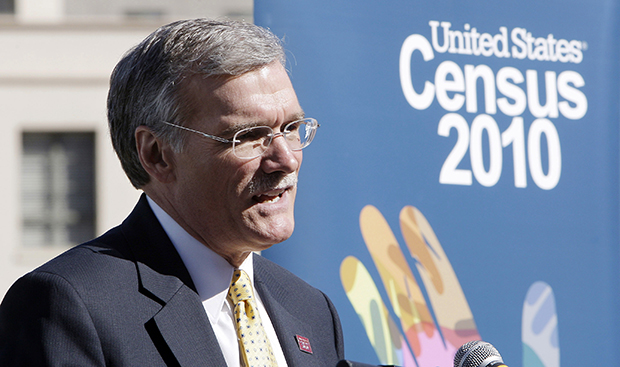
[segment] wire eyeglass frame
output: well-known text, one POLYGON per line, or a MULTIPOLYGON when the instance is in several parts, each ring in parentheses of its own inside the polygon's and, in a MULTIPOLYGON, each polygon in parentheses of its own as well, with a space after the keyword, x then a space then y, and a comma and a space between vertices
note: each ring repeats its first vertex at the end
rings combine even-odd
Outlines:
POLYGON ((268 126, 256 126, 242 129, 236 132, 231 140, 206 133, 183 126, 165 121, 161 121, 170 126, 198 134, 204 137, 223 143, 232 144, 233 155, 241 159, 253 159, 262 155, 269 147, 274 138, 282 135, 291 151, 298 151, 307 147, 313 140, 317 130, 320 126, 316 120, 312 118, 304 118, 287 123, 282 131, 274 133, 272 128, 268 126), (299 133, 303 129, 303 134, 299 133))

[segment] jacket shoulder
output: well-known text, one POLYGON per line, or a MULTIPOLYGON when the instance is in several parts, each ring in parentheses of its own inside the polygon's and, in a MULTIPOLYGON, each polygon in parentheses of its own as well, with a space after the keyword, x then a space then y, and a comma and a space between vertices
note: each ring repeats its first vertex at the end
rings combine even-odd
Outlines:
POLYGON ((110 268, 116 267, 123 263, 132 262, 131 255, 122 236, 120 229, 117 226, 101 236, 90 241, 67 250, 34 270, 33 273, 49 273, 58 275, 68 280, 75 277, 81 278, 91 276, 99 272, 104 273, 109 273, 110 268))

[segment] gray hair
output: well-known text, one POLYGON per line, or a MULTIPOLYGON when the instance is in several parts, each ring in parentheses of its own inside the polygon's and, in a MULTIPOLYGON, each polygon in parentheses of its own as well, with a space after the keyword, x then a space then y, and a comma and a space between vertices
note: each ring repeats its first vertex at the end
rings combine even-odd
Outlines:
POLYGON ((270 31, 252 24, 238 21, 217 21, 202 19, 194 19, 175 22, 161 27, 124 55, 112 73, 108 98, 108 121, 113 146, 129 179, 134 187, 139 188, 150 182, 150 177, 139 161, 134 134, 137 127, 141 125, 148 126, 158 137, 167 142, 177 151, 181 151, 184 143, 180 130, 162 123, 162 121, 181 124, 183 120, 192 116, 184 116, 181 85, 195 75, 206 77, 217 76, 238 76, 277 61, 285 66, 285 54, 280 40, 270 31))

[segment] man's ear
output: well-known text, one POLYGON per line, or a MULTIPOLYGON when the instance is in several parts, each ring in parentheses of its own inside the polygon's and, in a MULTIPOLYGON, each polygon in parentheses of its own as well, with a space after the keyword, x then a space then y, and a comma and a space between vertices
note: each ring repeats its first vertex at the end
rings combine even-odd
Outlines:
POLYGON ((141 163, 143 167, 152 178, 163 183, 170 182, 175 179, 173 153, 171 147, 156 136, 151 129, 146 126, 141 125, 135 131, 136 148, 141 163))

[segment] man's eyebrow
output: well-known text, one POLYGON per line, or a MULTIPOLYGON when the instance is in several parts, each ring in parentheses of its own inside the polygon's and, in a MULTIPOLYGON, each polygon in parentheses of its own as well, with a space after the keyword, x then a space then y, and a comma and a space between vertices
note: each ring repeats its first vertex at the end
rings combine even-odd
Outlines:
POLYGON ((251 122, 247 123, 241 124, 231 126, 218 134, 226 138, 228 136, 232 138, 233 135, 237 132, 247 128, 255 127, 260 126, 264 126, 264 123, 258 122, 251 122))
POLYGON ((289 122, 300 120, 305 118, 305 112, 303 111, 300 112, 295 114, 289 122))

